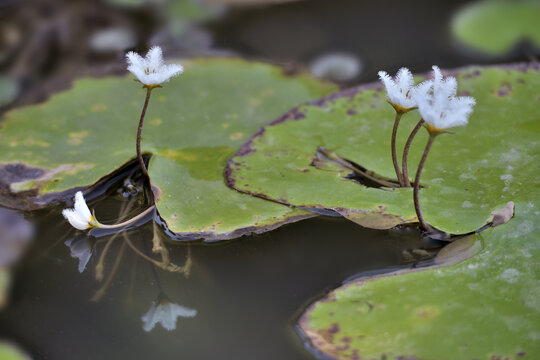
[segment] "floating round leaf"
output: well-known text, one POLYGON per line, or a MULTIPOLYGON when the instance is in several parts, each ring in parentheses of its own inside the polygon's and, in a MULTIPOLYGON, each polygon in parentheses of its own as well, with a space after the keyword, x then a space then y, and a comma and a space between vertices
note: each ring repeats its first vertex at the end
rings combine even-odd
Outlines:
MULTIPOLYGON (((306 76, 286 76, 277 67, 233 59, 182 61, 186 69, 181 79, 167 84, 166 88, 155 90, 148 109, 141 150, 152 155, 148 169, 155 192, 158 212, 172 231, 180 235, 213 239, 233 238, 245 233, 265 231, 285 222, 309 216, 307 212, 293 209, 236 192, 225 186, 222 173, 228 157, 259 127, 299 103, 327 94, 335 89, 334 85, 324 84, 306 76)), ((135 134, 145 91, 129 76, 124 78, 82 79, 75 82, 72 89, 54 96, 43 104, 17 109, 7 113, 0 126, 0 202, 22 210, 41 207, 72 197, 76 190, 92 184, 105 175, 113 172, 135 156, 135 134)))
MULTIPOLYGON (((385 93, 378 83, 347 90, 299 107, 263 128, 228 162, 227 177, 228 184, 243 192, 297 207, 333 210, 363 225, 375 228, 389 228, 398 224, 416 222, 411 188, 389 188, 387 178, 395 178, 389 147, 394 110, 386 103, 385 93), (321 146, 362 170, 385 187, 366 186, 366 177, 360 178, 349 167, 344 167, 342 161, 336 168, 313 166, 321 146)), ((459 234, 470 232, 484 225, 491 211, 502 208, 508 201, 515 201, 516 194, 527 184, 533 184, 538 177, 537 159, 540 149, 538 140, 540 105, 540 72, 537 64, 521 64, 501 67, 468 67, 448 74, 458 77, 458 96, 473 96, 478 101, 466 127, 452 129, 456 133, 442 135, 434 145, 424 169, 420 199, 426 221, 432 226, 448 233, 459 234)), ((427 137, 427 132, 421 131, 413 143, 409 158, 409 173, 414 174, 427 137)), ((406 114, 401 121, 397 148, 402 149, 407 136, 419 119, 418 112, 406 114)))

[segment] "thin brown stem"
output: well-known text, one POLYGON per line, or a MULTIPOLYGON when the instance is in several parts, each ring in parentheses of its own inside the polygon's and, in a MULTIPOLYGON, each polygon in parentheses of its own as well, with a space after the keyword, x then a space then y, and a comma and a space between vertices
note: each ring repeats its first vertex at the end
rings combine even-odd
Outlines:
POLYGON ((136 145, 137 156, 140 168, 145 177, 149 178, 147 170, 142 157, 140 146, 142 130, 144 119, 150 98, 153 87, 146 87, 147 91, 145 100, 141 114, 139 122, 137 134, 136 145))
POLYGON ((430 232, 434 230, 430 225, 426 223, 421 210, 419 202, 420 177, 427 157, 437 133, 430 132, 428 141, 425 148, 417 170, 414 182, 414 188, 413 193, 414 205, 417 217, 421 226, 425 231, 430 232))
POLYGON ((402 162, 402 173, 404 185, 406 187, 411 187, 411 185, 408 174, 408 163, 407 165, 408 158, 408 154, 413 140, 419 130, 425 122, 422 118, 416 125, 409 136, 406 142, 403 153, 402 162))
POLYGON ((396 111, 396 115, 394 124, 393 126, 391 142, 391 150, 393 163, 397 178, 401 186, 404 186, 402 173, 401 173, 398 162, 397 158, 396 143, 397 131, 398 127, 402 114, 402 112, 398 111, 396 111))

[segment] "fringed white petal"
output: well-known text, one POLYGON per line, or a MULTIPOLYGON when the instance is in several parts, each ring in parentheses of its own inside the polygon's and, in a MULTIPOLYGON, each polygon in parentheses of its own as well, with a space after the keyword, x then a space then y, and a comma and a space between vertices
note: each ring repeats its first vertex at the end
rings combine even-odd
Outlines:
POLYGON ((442 73, 437 66, 433 66, 433 80, 429 80, 418 85, 414 93, 420 114, 425 121, 432 126, 438 129, 445 129, 457 126, 462 126, 467 124, 470 115, 476 102, 474 98, 470 97, 456 97, 457 87, 457 80, 453 77, 443 78, 442 73))
POLYGON ((154 45, 148 52, 144 58, 132 52, 128 53, 126 56, 129 67, 127 69, 137 77, 139 81, 146 85, 158 85, 168 81, 173 77, 183 73, 183 66, 176 64, 166 65, 164 64, 162 51, 160 47, 154 45))
POLYGON ((412 108, 416 106, 416 101, 412 95, 412 92, 414 84, 414 79, 411 72, 406 68, 401 68, 398 72, 394 80, 384 71, 380 71, 378 74, 386 89, 388 98, 392 104, 397 105, 403 108, 408 109, 412 108))

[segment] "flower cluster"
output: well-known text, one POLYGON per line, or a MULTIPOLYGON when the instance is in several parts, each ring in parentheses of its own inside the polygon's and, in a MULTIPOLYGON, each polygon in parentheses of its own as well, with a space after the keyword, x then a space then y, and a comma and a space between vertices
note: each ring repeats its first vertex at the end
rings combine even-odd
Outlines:
POLYGON ((415 86, 412 74, 407 68, 400 68, 394 80, 384 71, 379 71, 379 76, 386 89, 388 100, 397 111, 406 112, 411 110, 417 108, 423 119, 433 131, 441 131, 448 128, 466 125, 475 104, 475 99, 471 97, 460 97, 456 96, 457 86, 457 80, 453 77, 444 78, 438 66, 433 66, 433 79, 425 81, 415 86))
POLYGON ((416 173, 414 181, 413 198, 418 219, 423 229, 431 233, 434 229, 425 222, 419 205, 418 194, 420 187, 420 178, 425 161, 435 138, 439 134, 444 133, 447 128, 466 125, 475 104, 475 99, 471 97, 457 97, 457 80, 453 77, 444 78, 439 67, 433 65, 433 78, 420 83, 415 86, 412 73, 406 68, 401 68, 393 80, 385 71, 379 71, 379 76, 386 89, 388 101, 394 107, 396 114, 392 133, 391 146, 392 159, 398 182, 400 187, 410 187, 411 183, 408 176, 408 155, 413 139, 424 124, 430 135, 416 173), (403 151, 401 170, 397 160, 396 141, 397 131, 402 115, 417 108, 422 118, 414 128, 406 141, 403 151))

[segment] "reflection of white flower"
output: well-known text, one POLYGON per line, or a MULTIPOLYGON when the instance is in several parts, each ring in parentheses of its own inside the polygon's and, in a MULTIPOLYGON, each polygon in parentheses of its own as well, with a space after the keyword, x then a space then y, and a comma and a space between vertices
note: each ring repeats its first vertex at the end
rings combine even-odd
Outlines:
POLYGON ((418 109, 422 117, 428 125, 428 130, 431 126, 431 131, 440 131, 447 128, 466 125, 468 122, 468 116, 472 113, 475 103, 475 99, 471 97, 456 97, 457 85, 457 80, 453 77, 448 77, 444 79, 440 70, 437 66, 433 66, 434 75, 433 79, 419 85, 419 87, 423 86, 429 90, 415 97, 418 103, 418 109))
POLYGON ((84 271, 91 257, 93 252, 93 248, 85 234, 80 234, 83 236, 79 236, 68 239, 64 244, 70 248, 70 256, 79 260, 79 264, 78 269, 81 274, 84 271))
POLYGON ((403 67, 398 72, 394 80, 384 71, 379 71, 378 76, 383 83, 386 89, 388 98, 397 111, 405 112, 417 106, 414 94, 414 81, 413 76, 409 69, 403 67))
POLYGON ((148 332, 152 330, 157 323, 161 323, 162 327, 170 331, 176 329, 176 325, 177 317, 193 317, 197 315, 197 310, 188 308, 175 303, 170 302, 164 294, 162 294, 158 297, 157 306, 154 302, 146 314, 142 316, 143 325, 143 329, 148 332))
POLYGON ((127 53, 126 57, 128 64, 128 70, 136 76, 140 82, 148 86, 157 85, 168 81, 173 77, 183 73, 183 67, 178 64, 165 65, 163 61, 162 50, 158 45, 149 50, 145 58, 142 57, 134 52, 127 53))
POLYGON ((94 217, 91 213, 80 190, 75 195, 75 201, 73 209, 64 209, 62 212, 63 216, 68 220, 71 225, 77 229, 81 230, 85 230, 91 228, 99 227, 100 224, 94 217))

